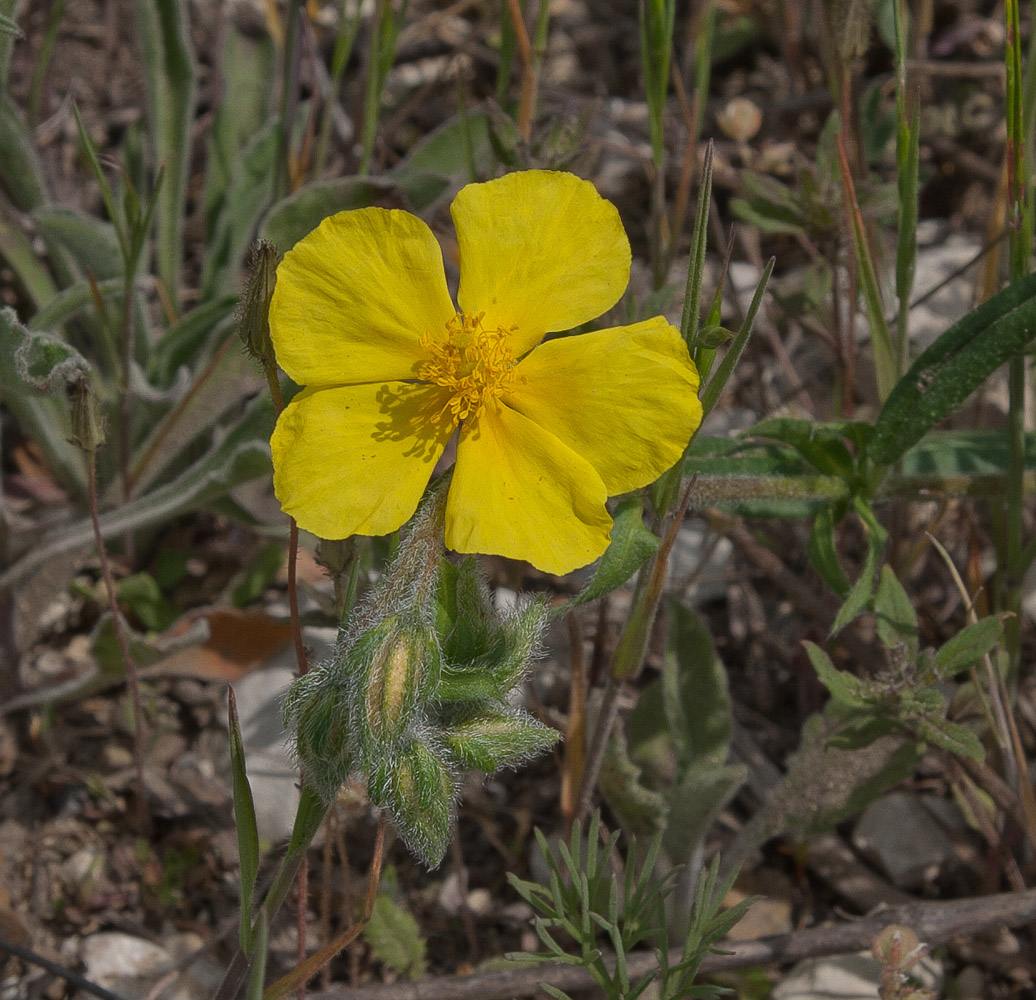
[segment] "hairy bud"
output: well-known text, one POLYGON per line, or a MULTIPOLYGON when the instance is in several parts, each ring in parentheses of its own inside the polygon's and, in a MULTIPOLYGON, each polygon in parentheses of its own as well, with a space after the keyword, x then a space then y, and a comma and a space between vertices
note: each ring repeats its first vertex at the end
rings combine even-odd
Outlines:
POLYGON ((412 742, 379 763, 372 773, 369 789, 372 800, 389 811, 394 825, 410 851, 419 857, 430 869, 438 867, 445 853, 449 838, 457 793, 456 779, 444 751, 432 740, 412 742))
POLYGON ((398 616, 391 615, 369 632, 363 641, 353 648, 351 659, 357 661, 360 693, 356 707, 359 715, 357 722, 363 734, 364 750, 368 755, 377 757, 408 732, 412 725, 417 711, 437 682, 439 661, 436 641, 433 634, 425 628, 402 622, 398 616))
POLYGON ((238 331, 248 353, 265 366, 276 363, 271 340, 268 314, 276 278, 278 255, 274 246, 269 240, 259 240, 253 247, 248 261, 250 273, 240 307, 238 331))

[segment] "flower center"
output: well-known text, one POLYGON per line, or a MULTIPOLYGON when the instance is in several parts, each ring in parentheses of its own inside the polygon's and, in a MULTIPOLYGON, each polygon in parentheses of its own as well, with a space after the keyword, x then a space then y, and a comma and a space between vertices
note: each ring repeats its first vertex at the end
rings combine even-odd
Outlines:
POLYGON ((514 389, 521 378, 516 369, 516 360, 506 341, 515 328, 485 331, 482 324, 484 313, 456 313, 447 323, 445 340, 435 339, 429 334, 421 334, 420 345, 431 358, 418 369, 417 379, 443 387, 449 392, 448 399, 434 419, 448 419, 454 428, 461 420, 477 420, 488 401, 514 389))

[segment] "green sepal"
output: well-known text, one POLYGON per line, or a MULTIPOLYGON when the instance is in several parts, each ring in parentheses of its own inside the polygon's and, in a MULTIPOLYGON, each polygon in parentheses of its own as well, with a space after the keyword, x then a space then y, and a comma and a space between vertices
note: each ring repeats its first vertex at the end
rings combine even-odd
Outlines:
POLYGON ((523 762, 551 748, 559 738, 558 732, 537 720, 522 709, 505 709, 484 708, 465 714, 447 724, 440 734, 442 741, 463 769, 491 773, 503 767, 516 767, 523 762))
POLYGON ((458 788, 458 783, 445 750, 429 739, 425 742, 414 741, 379 761, 371 771, 368 789, 372 801, 388 811, 397 832, 410 851, 418 857, 431 869, 438 867, 444 857, 450 834, 458 788))

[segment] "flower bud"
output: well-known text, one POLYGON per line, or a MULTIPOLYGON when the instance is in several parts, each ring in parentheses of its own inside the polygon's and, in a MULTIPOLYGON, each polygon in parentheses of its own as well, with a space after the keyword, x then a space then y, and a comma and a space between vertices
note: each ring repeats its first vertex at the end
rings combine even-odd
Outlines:
POLYGON ((95 398, 88 378, 84 376, 73 379, 69 385, 71 413, 72 441, 86 452, 93 453, 104 444, 106 438, 103 421, 98 411, 95 398))
POLYGON ((369 788, 371 800, 388 810, 398 833, 412 853, 416 855, 431 869, 438 867, 445 853, 449 838, 457 792, 457 781, 443 751, 432 741, 425 743, 414 741, 388 758, 383 758, 372 772, 369 788))
POLYGON ((275 365, 275 356, 271 341, 268 314, 276 279, 278 256, 274 246, 269 240, 259 240, 252 249, 248 264, 250 273, 240 308, 238 332, 249 354, 265 366, 275 365))
POLYGON ((391 615, 373 629, 354 647, 351 659, 358 657, 360 683, 357 707, 365 752, 375 758, 409 731, 418 708, 434 689, 438 679, 439 656, 435 637, 428 629, 402 623, 398 616, 391 615))
POLYGON ((502 767, 516 767, 522 762, 551 748, 559 737, 558 732, 519 709, 499 710, 490 708, 467 714, 445 728, 442 734, 443 742, 463 769, 484 771, 490 773, 502 767))
POLYGON ((317 667, 294 682, 285 701, 284 714, 285 724, 291 733, 295 751, 307 781, 316 789, 325 801, 331 801, 354 769, 355 751, 351 740, 345 689, 334 672, 325 667, 317 667))

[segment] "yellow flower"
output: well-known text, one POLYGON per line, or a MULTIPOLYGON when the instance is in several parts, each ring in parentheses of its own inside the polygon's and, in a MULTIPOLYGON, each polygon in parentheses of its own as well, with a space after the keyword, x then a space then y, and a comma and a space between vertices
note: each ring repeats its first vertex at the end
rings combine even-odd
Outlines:
POLYGON ((459 312, 451 301, 437 239, 421 220, 403 211, 369 208, 332 215, 287 253, 279 269, 269 319, 279 365, 304 388, 283 411, 273 435, 274 487, 283 508, 303 528, 326 539, 393 532, 411 517, 444 448, 459 427, 457 455, 446 511, 446 543, 454 551, 491 553, 524 560, 559 575, 595 560, 607 548, 611 523, 605 498, 647 485, 676 462, 701 419, 697 374, 679 332, 661 317, 631 325, 543 342, 544 335, 573 328, 598 316, 618 301, 629 279, 630 247, 617 212, 589 183, 566 173, 530 170, 462 188, 451 207, 460 253, 459 312))

